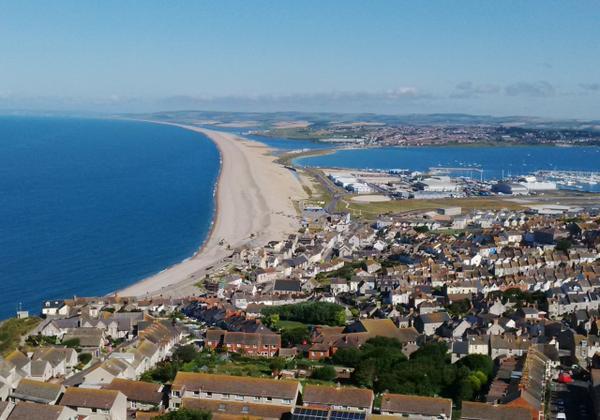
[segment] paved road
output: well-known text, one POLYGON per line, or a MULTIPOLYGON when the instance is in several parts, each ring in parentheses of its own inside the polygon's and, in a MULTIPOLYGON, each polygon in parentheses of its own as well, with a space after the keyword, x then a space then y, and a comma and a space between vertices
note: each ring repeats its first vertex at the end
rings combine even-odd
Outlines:
POLYGON ((581 381, 575 381, 571 384, 561 384, 554 382, 551 384, 552 390, 550 398, 550 419, 557 419, 557 412, 564 412, 567 419, 575 419, 582 420, 593 419, 593 409, 591 403, 591 397, 589 393, 588 383, 581 381))
POLYGON ((335 213, 337 206, 337 204, 343 195, 344 194, 340 194, 338 187, 337 187, 319 171, 312 170, 311 173, 321 184, 328 192, 332 196, 332 200, 326 205, 325 210, 330 214, 335 213))

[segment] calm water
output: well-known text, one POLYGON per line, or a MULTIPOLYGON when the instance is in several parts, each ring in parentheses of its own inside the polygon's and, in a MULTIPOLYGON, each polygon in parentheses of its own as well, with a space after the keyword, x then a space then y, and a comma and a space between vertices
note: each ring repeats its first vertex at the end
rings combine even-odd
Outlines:
POLYGON ((173 127, 134 122, 80 119, 0 117, 0 319, 12 315, 20 301, 24 308, 37 312, 42 299, 105 294, 165 268, 190 256, 198 249, 208 233, 213 212, 213 191, 219 168, 219 154, 213 143, 200 134, 173 127))
MULTIPOLYGON (((524 146, 522 147, 433 147, 364 149, 342 150, 333 154, 296 159, 298 164, 317 167, 339 167, 359 169, 405 169, 425 171, 432 167, 476 167, 484 169, 484 179, 500 179, 503 174, 515 176, 527 174, 537 170, 557 170, 600 171, 600 147, 562 147, 524 146)), ((469 170, 456 172, 455 175, 469 175, 469 170)), ((596 185, 588 189, 599 191, 600 187, 596 185)), ((478 173, 472 172, 472 176, 479 176, 478 173)))
POLYGON ((251 140, 263 143, 272 148, 275 155, 287 152, 292 150, 313 149, 327 149, 335 146, 332 144, 324 143, 313 140, 303 140, 275 137, 269 137, 254 135, 245 135, 244 133, 248 131, 248 129, 233 128, 210 126, 206 126, 206 128, 218 131, 222 131, 239 135, 251 140))

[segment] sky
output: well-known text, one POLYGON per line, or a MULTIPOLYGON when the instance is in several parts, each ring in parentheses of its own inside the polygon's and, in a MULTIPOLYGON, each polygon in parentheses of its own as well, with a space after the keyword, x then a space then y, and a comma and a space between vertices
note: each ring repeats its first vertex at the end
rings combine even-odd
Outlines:
POLYGON ((367 112, 397 114, 454 112, 475 114, 540 116, 554 118, 600 119, 600 1, 507 1, 487 0, 433 1, 352 0, 202 1, 55 0, 51 1, 0 0, 0 109, 59 110, 106 112, 132 112, 189 109, 237 111, 310 111, 367 112))

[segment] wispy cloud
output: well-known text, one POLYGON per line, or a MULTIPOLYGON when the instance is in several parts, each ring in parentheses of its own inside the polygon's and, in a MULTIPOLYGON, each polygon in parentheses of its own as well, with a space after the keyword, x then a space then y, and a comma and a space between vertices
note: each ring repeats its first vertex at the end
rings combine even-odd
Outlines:
POLYGON ((539 81, 537 82, 519 82, 511 84, 505 87, 505 93, 510 96, 518 96, 541 97, 549 97, 555 95, 556 91, 553 85, 545 81, 539 81))
POLYGON ((600 92, 600 83, 580 83, 579 86, 582 89, 588 92, 600 92))
POLYGON ((497 94, 500 90, 500 86, 493 84, 475 84, 470 81, 466 81, 460 83, 455 86, 455 90, 450 95, 451 98, 462 99, 467 99, 482 96, 482 95, 497 94))
POLYGON ((297 94, 273 95, 237 95, 225 96, 179 95, 164 98, 158 101, 161 105, 172 107, 178 106, 207 108, 236 106, 242 108, 255 107, 259 109, 337 109, 341 108, 348 109, 359 107, 366 109, 373 106, 400 106, 434 98, 433 95, 421 91, 414 87, 402 87, 395 89, 377 92, 357 91, 335 91, 323 93, 297 94))

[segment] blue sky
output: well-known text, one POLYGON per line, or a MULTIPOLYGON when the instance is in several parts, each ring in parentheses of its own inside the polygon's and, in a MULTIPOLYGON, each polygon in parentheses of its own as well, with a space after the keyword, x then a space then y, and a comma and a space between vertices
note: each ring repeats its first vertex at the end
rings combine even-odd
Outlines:
POLYGON ((0 0, 0 108, 59 109, 106 111, 138 111, 170 109, 285 110, 404 113, 461 112, 481 114, 587 118, 600 118, 600 2, 518 1, 281 1, 60 1, 0 0))

